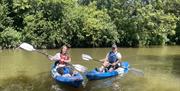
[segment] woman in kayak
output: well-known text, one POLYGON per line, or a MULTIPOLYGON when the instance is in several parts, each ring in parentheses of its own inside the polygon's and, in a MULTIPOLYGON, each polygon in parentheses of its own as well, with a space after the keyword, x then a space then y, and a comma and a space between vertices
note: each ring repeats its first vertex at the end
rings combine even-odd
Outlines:
POLYGON ((112 50, 108 53, 107 54, 105 58, 100 61, 103 61, 103 65, 104 66, 100 67, 99 71, 101 72, 105 69, 108 69, 110 72, 113 71, 113 70, 118 68, 119 67, 121 66, 119 65, 121 61, 122 56, 121 55, 119 52, 116 51, 118 50, 116 44, 113 44, 112 46, 112 50))
POLYGON ((68 47, 67 45, 63 45, 61 48, 59 53, 55 53, 57 54, 53 56, 49 56, 49 59, 57 62, 54 64, 57 65, 58 68, 57 69, 58 73, 62 75, 66 75, 64 74, 69 75, 67 74, 72 75, 73 73, 73 69, 69 67, 71 65, 69 63, 71 62, 71 58, 68 53, 69 48, 68 47))

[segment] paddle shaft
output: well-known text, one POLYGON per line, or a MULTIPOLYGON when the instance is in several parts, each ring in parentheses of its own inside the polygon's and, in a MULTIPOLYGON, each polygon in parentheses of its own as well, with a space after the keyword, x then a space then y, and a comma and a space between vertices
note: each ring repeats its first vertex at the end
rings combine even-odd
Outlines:
MULTIPOLYGON (((91 60, 93 60, 100 63, 102 63, 104 62, 97 59, 92 58, 91 56, 87 54, 83 54, 82 57, 82 58, 86 60, 86 59, 91 60)), ((118 61, 118 63, 119 63, 119 62, 118 61)))
POLYGON ((102 63, 102 61, 96 59, 92 59, 92 60, 102 63))
MULTIPOLYGON (((48 53, 37 50, 35 50, 35 51, 44 55, 48 57, 49 56, 50 56, 48 53)), ((66 63, 74 69, 76 69, 72 64, 68 63, 66 63)))
POLYGON ((34 50, 37 52, 42 54, 46 56, 50 56, 48 53, 37 50, 34 50))

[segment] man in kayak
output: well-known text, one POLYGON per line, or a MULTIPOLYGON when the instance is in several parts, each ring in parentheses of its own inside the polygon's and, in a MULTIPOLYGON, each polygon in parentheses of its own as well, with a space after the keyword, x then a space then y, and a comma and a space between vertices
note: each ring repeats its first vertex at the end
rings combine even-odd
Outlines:
POLYGON ((112 50, 108 53, 107 54, 105 58, 99 61, 103 61, 103 65, 104 66, 100 67, 99 71, 102 72, 103 72, 104 69, 106 69, 111 72, 112 71, 115 69, 116 69, 121 66, 119 64, 121 63, 121 59, 122 57, 120 53, 116 51, 119 49, 117 49, 117 45, 115 44, 112 45, 112 50))
POLYGON ((73 74, 73 70, 70 66, 69 68, 70 64, 69 63, 71 62, 71 58, 68 53, 69 48, 68 47, 67 45, 63 45, 61 48, 59 53, 56 53, 56 55, 47 57, 51 60, 56 61, 55 65, 57 65, 57 72, 62 75, 71 76, 73 74))

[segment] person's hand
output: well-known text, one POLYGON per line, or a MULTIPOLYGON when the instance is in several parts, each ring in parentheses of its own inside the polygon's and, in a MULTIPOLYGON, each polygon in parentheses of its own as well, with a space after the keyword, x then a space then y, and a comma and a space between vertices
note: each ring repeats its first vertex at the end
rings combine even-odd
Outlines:
POLYGON ((102 59, 98 61, 103 62, 106 61, 104 60, 106 59, 102 59))
POLYGON ((48 59, 51 60, 53 59, 53 56, 49 55, 48 54, 48 59))
POLYGON ((65 62, 65 60, 63 59, 61 59, 61 62, 65 62))
POLYGON ((115 64, 117 63, 114 63, 110 65, 114 66, 117 65, 115 64))
POLYGON ((103 66, 107 67, 108 65, 109 67, 110 63, 106 61, 104 63, 103 61, 103 66))

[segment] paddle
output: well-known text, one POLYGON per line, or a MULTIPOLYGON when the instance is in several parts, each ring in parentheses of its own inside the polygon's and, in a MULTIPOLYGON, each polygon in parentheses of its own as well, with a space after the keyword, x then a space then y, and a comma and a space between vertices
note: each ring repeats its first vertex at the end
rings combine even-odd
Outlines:
MULTIPOLYGON (((129 70, 130 71, 136 75, 139 76, 144 76, 144 72, 141 70, 134 68, 128 68, 129 70)), ((101 62, 102 64, 102 62, 98 60, 93 58, 89 55, 85 54, 82 54, 82 59, 88 61, 93 60, 99 62, 101 62)))
POLYGON ((99 62, 103 63, 100 61, 100 60, 92 58, 91 56, 86 54, 82 54, 82 59, 88 61, 93 60, 99 62))
MULTIPOLYGON (((46 56, 51 56, 45 52, 40 51, 36 49, 31 45, 27 43, 23 43, 18 47, 27 51, 34 51, 42 54, 46 56)), ((87 70, 87 68, 79 64, 72 64, 68 63, 68 64, 78 71, 81 72, 86 72, 87 70)))

